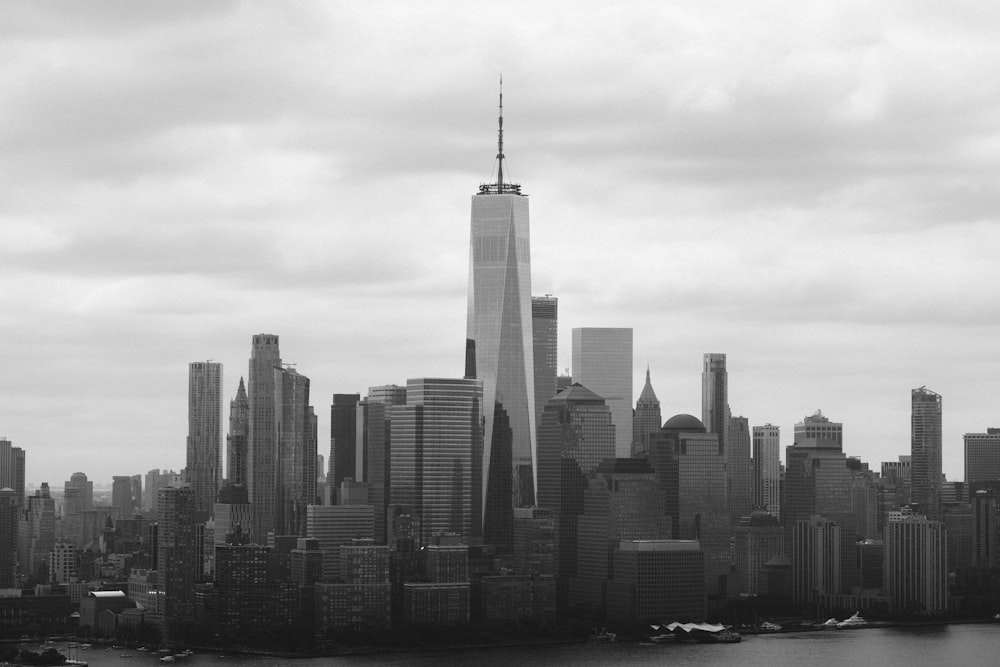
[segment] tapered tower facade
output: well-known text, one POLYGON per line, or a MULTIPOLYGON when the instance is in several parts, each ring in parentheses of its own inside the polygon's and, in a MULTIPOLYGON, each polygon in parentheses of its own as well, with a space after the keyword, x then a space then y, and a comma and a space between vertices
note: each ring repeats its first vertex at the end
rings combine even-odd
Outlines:
POLYGON ((472 197, 466 357, 466 377, 481 380, 483 389, 484 443, 482 462, 482 516, 484 541, 502 546, 512 538, 503 527, 511 525, 514 507, 532 506, 535 502, 536 429, 528 200, 517 184, 505 182, 501 94, 496 181, 479 186, 479 192, 472 197))

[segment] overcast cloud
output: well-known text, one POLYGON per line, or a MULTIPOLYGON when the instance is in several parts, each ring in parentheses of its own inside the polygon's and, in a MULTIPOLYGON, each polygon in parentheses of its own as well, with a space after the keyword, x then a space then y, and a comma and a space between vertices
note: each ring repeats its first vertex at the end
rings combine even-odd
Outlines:
POLYGON ((0 433, 28 451, 28 481, 59 485, 78 469, 101 483, 115 475, 184 467, 188 362, 209 359, 224 362, 227 402, 246 370, 253 333, 279 333, 283 358, 312 379, 312 402, 320 418, 320 453, 328 455, 330 395, 421 376, 460 376, 463 370, 470 197, 490 175, 495 156, 497 80, 503 72, 507 166, 531 197, 533 292, 560 298, 560 367, 570 366, 570 330, 584 325, 634 327, 636 397, 648 363, 665 418, 680 411, 700 415, 701 354, 728 353, 732 413, 782 426, 783 445, 791 444, 792 425, 818 408, 845 427, 845 450, 873 465, 909 452, 909 389, 924 385, 944 396, 944 471, 963 480, 961 434, 998 426, 1000 295, 1000 11, 991 3, 641 3, 505 3, 502 10, 465 3, 7 2, 0 32, 0 433))

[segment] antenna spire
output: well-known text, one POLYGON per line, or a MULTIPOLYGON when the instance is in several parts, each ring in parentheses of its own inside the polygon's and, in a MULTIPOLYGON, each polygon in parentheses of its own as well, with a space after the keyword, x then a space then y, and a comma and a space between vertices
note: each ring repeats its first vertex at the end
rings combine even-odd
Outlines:
POLYGON ((503 164, 504 160, 503 147, 503 104, 502 81, 502 74, 501 72, 499 84, 499 106, 498 129, 498 153, 497 158, 498 162, 497 183, 497 190, 498 194, 503 192, 503 164))

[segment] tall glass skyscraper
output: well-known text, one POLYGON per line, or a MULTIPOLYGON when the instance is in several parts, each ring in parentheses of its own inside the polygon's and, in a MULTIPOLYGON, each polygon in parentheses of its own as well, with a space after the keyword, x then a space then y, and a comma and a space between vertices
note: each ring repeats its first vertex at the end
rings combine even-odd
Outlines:
POLYGON ((719 435, 720 453, 725 451, 730 415, 728 401, 728 377, 726 365, 726 353, 705 353, 703 360, 702 389, 702 420, 707 432, 719 435))
POLYGON ((276 489, 275 383, 275 368, 281 369, 278 335, 268 334, 253 335, 248 377, 248 397, 250 408, 247 484, 250 502, 253 507, 253 527, 250 535, 256 543, 266 543, 267 533, 275 529, 276 489))
POLYGON ((221 363, 207 361, 189 363, 189 404, 188 423, 189 429, 186 452, 186 477, 195 492, 195 511, 211 512, 218 490, 221 486, 222 396, 223 367, 221 363))
POLYGON ((626 458, 631 454, 633 409, 632 399, 633 365, 633 332, 631 328, 588 328, 572 328, 572 366, 573 382, 582 384, 603 398, 610 409, 615 430, 615 455, 619 458, 626 458))
POLYGON ((481 185, 478 193, 472 197, 466 360, 466 378, 481 379, 483 388, 484 444, 482 460, 482 515, 484 542, 509 547, 512 538, 507 527, 512 526, 513 508, 531 506, 535 503, 536 431, 528 202, 518 184, 504 182, 504 166, 501 92, 496 181, 481 185))
POLYGON ((921 512, 931 519, 940 518, 941 502, 942 441, 942 399, 940 395, 923 387, 911 390, 911 457, 912 461, 911 482, 911 498, 913 503, 918 503, 921 512))

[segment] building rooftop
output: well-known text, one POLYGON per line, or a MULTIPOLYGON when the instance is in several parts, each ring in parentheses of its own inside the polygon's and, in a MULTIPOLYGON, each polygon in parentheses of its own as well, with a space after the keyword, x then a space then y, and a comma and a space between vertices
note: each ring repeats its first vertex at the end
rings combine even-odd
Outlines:
POLYGON ((706 428, 700 419, 689 414, 679 414, 669 418, 662 428, 666 430, 671 430, 685 432, 706 432, 706 428))

